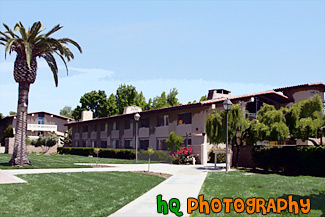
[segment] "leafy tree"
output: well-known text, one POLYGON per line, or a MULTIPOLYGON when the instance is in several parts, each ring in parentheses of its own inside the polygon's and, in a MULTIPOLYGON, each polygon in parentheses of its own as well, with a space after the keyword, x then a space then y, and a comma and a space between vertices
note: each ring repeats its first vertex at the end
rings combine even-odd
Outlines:
POLYGON ((79 121, 81 118, 81 112, 84 110, 81 108, 82 107, 78 105, 73 111, 72 109, 72 114, 71 114, 73 119, 76 119, 74 120, 79 121))
POLYGON ((250 129, 248 141, 252 143, 254 143, 258 141, 268 140, 275 141, 280 140, 284 140, 288 138, 289 130, 285 122, 285 118, 282 110, 276 110, 274 106, 273 105, 269 105, 264 103, 260 109, 257 113, 257 118, 252 123, 250 129))
POLYGON ((10 111, 9 114, 10 115, 16 115, 18 113, 14 111, 10 111))
POLYGON ((87 111, 91 111, 93 112, 93 116, 94 118, 105 117, 118 114, 114 93, 113 95, 112 93, 108 99, 105 91, 101 90, 97 91, 92 91, 84 94, 80 99, 81 106, 78 105, 72 112, 72 117, 76 120, 80 120, 81 118, 81 112, 87 110, 87 111))
POLYGON ((322 111, 322 101, 320 96, 316 95, 315 97, 298 102, 288 108, 283 109, 284 115, 285 113, 286 123, 289 127, 290 133, 290 137, 293 139, 300 139, 304 141, 308 140, 312 142, 314 145, 318 145, 316 141, 310 138, 321 138, 321 146, 322 144, 322 138, 325 134, 324 130, 325 122, 325 117, 322 111))
POLYGON ((60 137, 60 141, 62 145, 63 144, 65 146, 71 146, 72 144, 72 128, 68 128, 70 129, 66 130, 63 137, 60 137))
MULTIPOLYGON (((250 121, 244 117, 244 113, 241 109, 240 105, 234 104, 228 114, 228 139, 230 144, 237 148, 237 153, 236 157, 234 161, 235 166, 238 166, 238 161, 240 154, 240 147, 243 146, 248 137, 248 133, 250 126, 250 121)), ((217 144, 222 143, 226 143, 226 133, 227 135, 226 126, 227 126, 226 119, 226 111, 224 110, 219 113, 215 110, 207 117, 206 124, 206 132, 209 139, 211 143, 217 144)))
POLYGON ((60 110, 60 115, 67 117, 72 118, 72 110, 70 106, 65 106, 64 108, 60 110))
POLYGON ((167 145, 167 149, 173 152, 174 152, 182 147, 182 145, 184 142, 184 138, 180 135, 176 134, 176 132, 175 131, 171 131, 169 134, 169 136, 166 140, 167 145))
POLYGON ((100 152, 100 148, 94 148, 94 152, 97 156, 96 161, 96 166, 98 166, 98 156, 100 152))
POLYGON ((36 147, 41 147, 43 151, 43 153, 47 153, 50 148, 56 145, 59 140, 58 136, 54 133, 47 133, 49 134, 38 136, 40 137, 36 140, 32 140, 31 145, 35 146, 36 147))
POLYGON ((201 101, 199 102, 203 101, 207 100, 207 96, 205 95, 201 97, 199 101, 201 101))
POLYGON ((21 162, 24 164, 31 164, 27 156, 27 148, 25 139, 20 139, 26 137, 27 119, 27 112, 23 112, 25 105, 28 107, 28 97, 30 85, 36 81, 37 62, 37 57, 44 58, 53 73, 55 84, 57 87, 58 83, 58 69, 54 54, 58 55, 64 63, 68 72, 66 61, 69 61, 74 58, 74 55, 66 45, 71 44, 78 48, 81 53, 82 51, 81 47, 74 41, 68 38, 64 38, 56 39, 51 37, 51 35, 61 29, 63 26, 58 25, 46 33, 42 33, 43 29, 43 26, 41 22, 35 22, 30 28, 26 29, 21 22, 20 22, 15 25, 13 32, 6 24, 3 24, 6 30, 5 32, 0 31, 0 44, 5 46, 5 54, 15 52, 17 53, 16 59, 14 65, 14 76, 15 80, 19 85, 19 90, 17 116, 17 122, 15 142, 12 157, 9 163, 12 165, 17 165, 21 162), (19 36, 15 33, 17 30, 21 36, 19 36), (23 153, 19 152, 23 149, 23 153))
POLYGON ((146 107, 146 104, 145 99, 143 96, 142 91, 140 94, 137 92, 135 87, 131 85, 127 85, 123 84, 125 85, 120 85, 116 92, 115 98, 116 102, 117 109, 119 114, 122 114, 124 110, 124 108, 128 106, 135 105, 139 106, 143 109, 147 108, 146 107))
POLYGON ((148 147, 147 152, 148 150, 148 174, 150 170, 150 158, 153 153, 154 153, 154 149, 152 147, 148 147))
POLYGON ((1 121, 4 117, 2 113, 0 113, 0 119, 1 121))
POLYGON ((6 145, 5 144, 5 139, 7 138, 14 137, 13 129, 12 126, 8 126, 4 131, 2 134, 1 141, 2 146, 6 145))
POLYGON ((176 88, 172 88, 174 89, 171 89, 169 94, 167 96, 167 104, 170 106, 174 106, 179 105, 179 102, 177 98, 178 92, 176 88))
POLYGON ((109 113, 109 107, 106 93, 102 90, 98 90, 98 92, 96 91, 92 91, 88 93, 86 93, 80 98, 81 108, 84 110, 92 111, 93 113, 94 118, 105 117, 107 117, 109 113))
POLYGON ((167 98, 166 93, 164 90, 160 96, 157 96, 153 99, 151 109, 155 109, 160 108, 168 107, 169 105, 167 101, 167 98))
POLYGON ((108 108, 109 106, 108 116, 117 115, 118 113, 119 115, 118 110, 115 99, 115 95, 113 94, 111 94, 108 99, 108 108))
POLYGON ((154 97, 152 101, 150 98, 147 104, 147 107, 145 107, 145 110, 161 108, 178 105, 179 103, 177 96, 178 92, 176 88, 172 88, 174 89, 171 89, 169 94, 167 96, 165 91, 164 90, 160 96, 158 96, 154 97))

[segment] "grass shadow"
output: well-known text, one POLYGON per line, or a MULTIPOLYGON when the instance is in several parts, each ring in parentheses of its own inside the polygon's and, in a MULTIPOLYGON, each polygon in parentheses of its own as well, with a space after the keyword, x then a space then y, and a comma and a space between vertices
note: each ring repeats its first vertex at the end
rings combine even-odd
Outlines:
POLYGON ((0 166, 6 166, 10 167, 12 166, 8 163, 10 162, 0 162, 0 166))
MULTIPOLYGON (((305 199, 309 198, 310 200, 311 206, 311 210, 320 210, 322 213, 320 217, 325 217, 325 192, 323 191, 316 194, 312 194, 305 196, 298 195, 292 194, 291 194, 294 201, 297 201, 299 205, 299 200, 303 198, 305 203, 305 199)), ((285 194, 279 197, 283 198, 288 199, 289 194, 285 194)))

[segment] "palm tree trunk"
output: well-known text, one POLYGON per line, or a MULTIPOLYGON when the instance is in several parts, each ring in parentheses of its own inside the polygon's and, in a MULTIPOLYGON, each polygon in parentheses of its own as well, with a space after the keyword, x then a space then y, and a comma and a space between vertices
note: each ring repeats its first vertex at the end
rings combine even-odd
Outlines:
POLYGON ((30 162, 27 155, 26 136, 27 126, 27 114, 28 102, 28 98, 30 83, 19 83, 19 91, 18 108, 17 110, 16 129, 14 147, 12 157, 9 163, 11 165, 20 165, 22 162, 22 165, 28 165, 31 163, 30 162), (25 103, 27 107, 23 109, 22 104, 25 103))

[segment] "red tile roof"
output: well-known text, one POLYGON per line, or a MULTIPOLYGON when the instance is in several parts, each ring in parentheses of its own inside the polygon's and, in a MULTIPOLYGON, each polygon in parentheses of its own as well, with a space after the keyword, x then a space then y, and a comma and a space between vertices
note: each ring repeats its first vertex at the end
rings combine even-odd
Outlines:
POLYGON ((295 89, 307 87, 318 86, 323 88, 325 92, 325 84, 321 82, 317 82, 319 83, 311 83, 298 85, 285 87, 279 88, 274 89, 274 91, 281 91, 291 89, 295 89))
MULTIPOLYGON (((40 111, 38 112, 31 112, 27 114, 29 115, 43 113, 45 113, 49 115, 51 115, 64 119, 71 121, 75 120, 72 118, 71 118, 64 116, 51 113, 44 111, 40 111)), ((14 117, 17 115, 9 115, 5 117, 2 119, 14 117)))
MULTIPOLYGON (((184 104, 180 104, 175 106, 160 108, 139 112, 140 114, 153 113, 161 111, 171 111, 180 109, 185 108, 190 108, 203 106, 211 104, 220 103, 222 103, 225 99, 229 99, 234 101, 234 102, 247 99, 253 97, 261 96, 265 96, 273 99, 280 102, 281 103, 288 103, 293 101, 293 100, 286 96, 282 94, 278 93, 273 90, 268 90, 270 91, 267 91, 244 95, 225 98, 221 98, 213 100, 208 100, 199 102, 184 104)), ((73 121, 66 124, 64 125, 71 125, 76 124, 82 122, 82 123, 86 122, 97 121, 116 118, 124 117, 133 115, 136 113, 132 113, 130 114, 121 114, 112 116, 93 119, 91 120, 83 121, 77 122, 79 121, 73 121)))

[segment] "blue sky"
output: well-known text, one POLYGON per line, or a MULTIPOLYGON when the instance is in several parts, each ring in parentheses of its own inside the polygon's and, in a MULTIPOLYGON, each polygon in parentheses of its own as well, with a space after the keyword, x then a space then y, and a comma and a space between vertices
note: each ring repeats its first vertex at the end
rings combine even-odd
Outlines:
MULTIPOLYGON (((231 90, 233 96, 267 90, 279 87, 316 82, 325 82, 325 0, 296 0, 280 1, 276 0, 226 1, 193 1, 184 0, 178 1, 125 1, 106 1, 102 0, 62 1, 28 1, 0 0, 0 22, 8 24, 12 29, 16 22, 21 21, 26 27, 39 20, 43 23, 47 30, 60 23, 64 28, 52 36, 59 37, 71 37, 83 47, 83 54, 78 54, 76 49, 72 48, 75 54, 75 59, 69 63, 69 74, 68 77, 62 63, 57 59, 60 66, 59 77, 59 87, 55 87, 52 74, 44 61, 39 60, 37 80, 31 87, 29 98, 29 111, 39 111, 44 110, 58 114, 60 109, 67 105, 76 107, 82 94, 94 90, 105 90, 107 94, 114 93, 120 84, 131 84, 144 93, 147 100, 175 87, 179 92, 178 97, 183 104, 207 94, 208 89, 222 88, 231 90)), ((15 54, 4 58, 4 47, 0 47, 0 112, 5 115, 17 109, 18 85, 13 78, 13 65, 15 54)))

